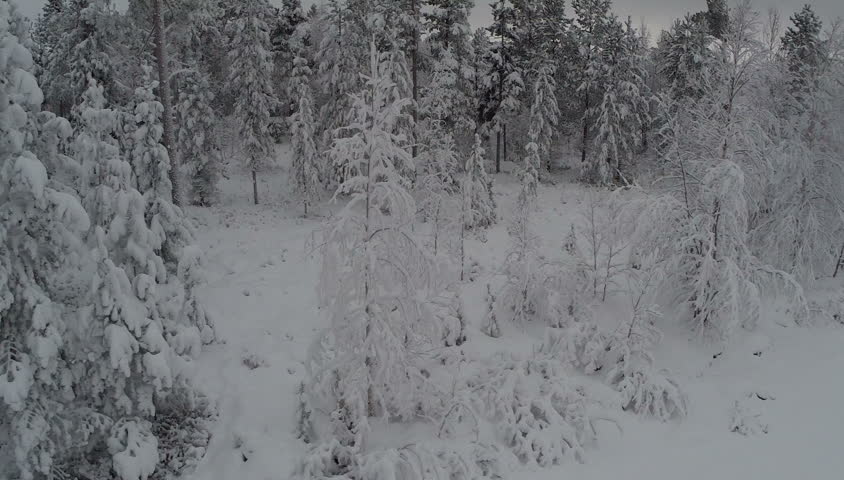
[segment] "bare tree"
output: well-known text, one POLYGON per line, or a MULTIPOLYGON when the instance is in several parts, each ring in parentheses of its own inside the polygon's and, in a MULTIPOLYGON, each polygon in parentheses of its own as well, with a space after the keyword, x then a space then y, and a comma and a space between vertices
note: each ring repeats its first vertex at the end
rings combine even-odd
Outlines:
POLYGON ((779 10, 774 7, 770 7, 767 11, 767 16, 763 26, 763 42, 770 53, 776 53, 779 49, 779 38, 780 40, 782 30, 781 17, 779 10))

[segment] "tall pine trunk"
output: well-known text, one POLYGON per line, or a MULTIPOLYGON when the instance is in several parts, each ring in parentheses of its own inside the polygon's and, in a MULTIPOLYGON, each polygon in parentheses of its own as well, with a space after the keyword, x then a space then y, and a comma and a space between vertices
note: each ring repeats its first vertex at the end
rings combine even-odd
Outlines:
POLYGON ((177 206, 181 206, 182 202, 181 195, 181 181, 179 173, 179 164, 174 147, 173 136, 173 119, 169 83, 168 62, 166 52, 162 6, 162 0, 153 0, 153 22, 155 41, 155 54, 159 80, 158 91, 163 110, 163 137, 162 141, 169 154, 170 164, 169 176, 172 186, 172 202, 177 206))
POLYGON ((414 24, 413 27, 413 42, 411 59, 412 61, 412 86, 413 106, 412 115, 414 124, 413 127, 413 133, 412 156, 415 161, 418 153, 417 138, 416 134, 418 126, 418 56, 419 36, 418 23, 417 0, 411 0, 411 6, 414 24))

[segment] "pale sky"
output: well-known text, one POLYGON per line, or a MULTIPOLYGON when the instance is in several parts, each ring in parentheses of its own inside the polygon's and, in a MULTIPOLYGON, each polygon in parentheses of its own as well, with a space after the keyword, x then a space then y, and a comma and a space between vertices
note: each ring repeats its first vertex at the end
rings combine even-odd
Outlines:
MULTIPOLYGON (((673 19, 682 17, 685 13, 706 10, 706 0, 614 0, 614 13, 623 18, 632 15, 633 23, 637 26, 643 18, 654 34, 670 25, 673 19)), ((786 0, 755 0, 754 4, 759 11, 763 13, 770 7, 778 7, 784 20, 807 3, 812 4, 820 18, 827 24, 836 17, 844 17, 844 0, 786 0)), ((491 0, 475 0, 476 6, 473 11, 471 21, 474 27, 487 26, 491 20, 489 4, 491 0)), ((40 12, 45 0, 12 0, 17 2, 25 14, 33 18, 40 12)), ((114 0, 118 8, 125 6, 128 0, 114 0)), ((320 3, 322 0, 303 0, 303 5, 308 6, 313 3, 320 3)), ((280 0, 270 0, 271 2, 280 4, 280 0)))

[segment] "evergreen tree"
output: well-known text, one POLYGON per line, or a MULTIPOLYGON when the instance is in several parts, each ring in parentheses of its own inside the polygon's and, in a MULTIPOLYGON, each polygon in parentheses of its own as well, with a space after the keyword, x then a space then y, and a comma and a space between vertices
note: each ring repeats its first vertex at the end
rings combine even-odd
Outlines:
POLYGON ((782 49, 786 56, 789 70, 792 75, 792 89, 797 90, 805 88, 811 85, 814 78, 825 57, 824 46, 820 38, 822 23, 809 5, 805 5, 801 11, 792 15, 791 20, 793 25, 788 27, 781 41, 782 49))
POLYGON ((495 223, 497 219, 496 206, 492 189, 492 180, 488 178, 485 169, 485 154, 480 135, 476 135, 474 145, 465 167, 466 177, 462 185, 464 197, 467 203, 466 210, 468 215, 464 217, 464 229, 470 229, 485 228, 495 223))
POLYGON ((231 49, 229 55, 230 63, 229 85, 232 90, 241 93, 235 97, 235 106, 234 115, 240 125, 240 140, 243 144, 245 166, 252 174, 254 204, 259 202, 258 194, 257 175, 268 166, 272 152, 272 142, 268 132, 271 111, 276 102, 271 81, 272 65, 270 55, 269 27, 267 23, 270 7, 265 0, 245 0, 232 7, 232 20, 226 28, 231 49))
POLYGON ((293 150, 292 171, 296 189, 302 198, 304 214, 308 215, 310 206, 318 199, 321 187, 321 166, 320 155, 315 144, 315 121, 313 109, 313 97, 310 85, 312 73, 305 58, 298 56, 294 60, 294 67, 292 73, 292 88, 290 94, 292 98, 298 99, 296 111, 288 118, 293 150))
POLYGON ((473 0, 428 0, 424 2, 431 8, 423 14, 428 35, 427 40, 436 58, 442 51, 449 50, 460 64, 469 56, 471 31, 469 25, 469 14, 474 4, 473 0))
MULTIPOLYGON (((160 213, 150 217, 149 198, 137 190, 131 165, 122 158, 111 136, 116 124, 115 112, 105 107, 102 88, 91 78, 91 85, 78 109, 82 123, 74 147, 86 175, 84 203, 93 223, 87 238, 95 262, 89 299, 91 306, 85 334, 75 354, 82 367, 77 370, 80 383, 73 389, 78 401, 83 399, 101 424, 110 426, 110 432, 105 441, 112 456, 113 468, 122 479, 134 479, 150 475, 159 462, 158 443, 150 425, 166 397, 186 398, 190 393, 186 367, 198 354, 203 340, 213 336, 204 311, 198 309, 191 293, 195 283, 186 288, 172 273, 165 257, 170 231, 162 225, 160 213)), ((137 155, 145 142, 139 141, 133 154, 137 155)), ((196 256, 181 256, 180 260, 195 261, 196 256)))
POLYGON ((429 260, 424 250, 417 245, 407 230, 416 212, 416 205, 407 188, 410 179, 401 175, 413 158, 403 145, 406 140, 392 132, 408 113, 410 102, 390 79, 391 55, 378 53, 374 42, 371 46, 370 73, 364 77, 365 88, 353 98, 353 114, 347 137, 336 139, 331 151, 334 161, 342 164, 346 175, 336 194, 349 194, 349 202, 330 228, 325 243, 321 293, 331 312, 331 335, 338 340, 334 360, 312 378, 310 387, 316 397, 329 401, 335 437, 349 453, 360 453, 368 434, 370 417, 383 415, 407 420, 432 410, 425 402, 434 398, 417 360, 411 352, 441 336, 436 322, 422 306, 422 299, 432 280, 429 260))
POLYGON ((525 147, 528 153, 528 162, 536 171, 536 177, 539 178, 539 170, 550 172, 551 168, 550 148, 559 120, 560 114, 556 94, 555 69, 550 65, 539 66, 535 75, 536 79, 533 88, 533 99, 530 112, 529 129, 529 142, 525 147))
POLYGON ((624 174, 624 164, 631 161, 636 147, 640 142, 642 125, 646 123, 649 109, 643 70, 636 49, 639 43, 629 21, 624 31, 618 23, 608 31, 608 43, 611 47, 603 54, 604 62, 602 66, 605 87, 600 103, 595 106, 595 132, 594 143, 597 149, 598 177, 602 182, 629 183, 624 174))
POLYGON ((319 86, 323 96, 320 100, 320 129, 321 135, 320 150, 327 150, 340 132, 340 127, 346 124, 348 118, 350 95, 359 89, 360 79, 356 72, 365 57, 366 39, 361 36, 359 30, 353 27, 351 13, 343 0, 329 0, 323 20, 325 29, 317 56, 319 60, 319 86))
POLYGON ((0 4, 0 162, 0 316, 3 320, 0 336, 0 432, 4 445, 0 452, 0 476, 28 479, 53 475, 82 451, 89 449, 91 441, 107 433, 109 424, 96 424, 100 416, 71 400, 80 380, 73 350, 79 346, 71 336, 87 281, 82 273, 87 266, 81 237, 90 225, 89 218, 70 186, 61 184, 32 152, 32 138, 27 130, 43 98, 33 74, 33 58, 25 44, 28 34, 15 5, 3 0, 0 4), (83 426, 91 426, 90 439, 77 434, 83 426))
POLYGON ((705 85, 709 80, 712 58, 710 47, 712 37, 708 33, 708 28, 687 15, 683 20, 676 20, 669 31, 663 31, 658 44, 658 70, 668 83, 671 95, 676 99, 686 98, 697 99, 701 97, 705 91, 705 85))
POLYGON ((87 88, 87 80, 90 76, 103 85, 108 96, 118 97, 118 88, 115 81, 115 59, 110 55, 109 36, 115 29, 114 23, 115 17, 108 0, 72 0, 65 8, 50 17, 55 29, 65 32, 49 52, 41 79, 44 89, 47 106, 66 118, 70 113, 71 108, 87 88))
POLYGON ((196 70, 183 73, 180 79, 183 86, 179 89, 176 105, 176 147, 182 160, 183 174, 188 178, 188 200, 191 205, 206 206, 212 205, 217 200, 217 185, 221 174, 222 162, 220 146, 216 137, 217 115, 211 106, 214 101, 213 94, 206 75, 196 70))
POLYGON ((606 37, 609 29, 614 22, 609 13, 611 0, 573 0, 572 5, 575 14, 574 27, 574 35, 579 47, 579 54, 575 61, 576 89, 580 103, 579 113, 581 117, 581 164, 586 166, 589 143, 592 137, 591 126, 594 120, 594 105, 602 98, 603 88, 602 80, 603 60, 602 51, 607 48, 606 37))
POLYGON ((496 156, 495 163, 496 173, 500 173, 502 160, 507 161, 507 125, 509 118, 517 113, 521 106, 521 97, 524 87, 521 66, 517 61, 514 45, 514 22, 517 11, 510 0, 496 0, 492 5, 493 23, 488 29, 490 35, 496 38, 497 42, 493 44, 490 54, 490 70, 485 80, 485 88, 484 99, 481 103, 481 125, 489 124, 488 129, 496 133, 496 156))

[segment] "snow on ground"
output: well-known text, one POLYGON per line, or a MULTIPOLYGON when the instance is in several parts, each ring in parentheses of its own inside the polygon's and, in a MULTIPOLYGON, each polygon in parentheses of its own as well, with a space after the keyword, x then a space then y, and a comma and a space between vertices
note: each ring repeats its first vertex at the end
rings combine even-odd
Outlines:
MULTIPOLYGON (((686 329, 671 327, 657 353, 657 366, 669 368, 685 386, 691 403, 687 419, 667 424, 619 412, 621 432, 607 425, 597 443, 587 454, 587 462, 528 472, 514 472, 513 478, 578 478, 583 480, 618 478, 678 479, 752 479, 837 478, 844 469, 844 456, 840 455, 840 432, 844 431, 844 379, 844 329, 783 327, 769 320, 758 331, 732 344, 725 352, 690 339, 686 329), (750 436, 730 432, 737 400, 750 436)), ((287 479, 296 461, 307 449, 293 434, 299 383, 305 379, 304 359, 315 334, 327 323, 316 307, 318 257, 311 255, 313 232, 321 226, 320 219, 302 219, 297 206, 284 196, 289 189, 282 171, 261 177, 262 205, 251 206, 251 184, 247 175, 235 174, 223 181, 221 205, 208 209, 193 209, 200 241, 205 250, 209 281, 201 293, 210 310, 216 313, 216 326, 223 343, 208 347, 200 363, 199 385, 219 406, 220 413, 206 457, 191 477, 197 480, 287 479)), ((464 289, 469 339, 464 347, 476 355, 501 350, 518 350, 528 354, 536 337, 507 324, 502 338, 492 339, 480 333, 486 282, 493 281, 507 249, 506 220, 518 186, 510 175, 496 177, 497 201, 504 220, 488 233, 486 243, 472 242, 470 255, 482 265, 482 277, 464 289)), ((566 182, 542 187, 537 225, 546 253, 557 252, 586 194, 585 187, 566 182)))

